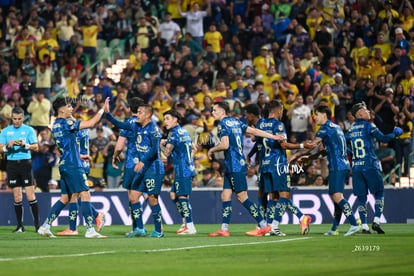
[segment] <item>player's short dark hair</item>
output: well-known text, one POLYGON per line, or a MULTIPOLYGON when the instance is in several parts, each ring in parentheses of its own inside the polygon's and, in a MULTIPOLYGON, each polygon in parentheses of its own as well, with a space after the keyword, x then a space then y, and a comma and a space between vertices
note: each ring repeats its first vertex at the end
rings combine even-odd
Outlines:
POLYGON ((228 114, 230 113, 230 108, 228 102, 224 101, 218 101, 214 102, 214 105, 216 105, 223 109, 227 115, 228 114))
POLYGON ((11 113, 14 114, 24 114, 24 112, 23 108, 19 107, 15 107, 13 108, 11 113))
POLYGON ((366 106, 365 102, 360 102, 355 104, 354 104, 351 109, 351 112, 354 117, 355 117, 357 112, 361 109, 366 107, 366 106))
POLYGON ((154 113, 154 109, 151 105, 147 104, 140 104, 139 107, 143 107, 148 111, 149 111, 151 115, 154 113))
POLYGON ((321 113, 325 113, 327 115, 327 119, 330 120, 331 120, 332 116, 332 113, 329 107, 325 106, 319 106, 316 108, 316 112, 321 113))
POLYGON ((256 104, 249 104, 245 106, 244 109, 246 113, 252 114, 256 116, 260 116, 261 110, 260 106, 256 104))
POLYGON ((58 110, 62 107, 66 106, 69 103, 65 97, 60 97, 56 99, 55 100, 53 103, 53 107, 55 114, 56 117, 58 113, 58 110))
POLYGON ((141 98, 137 97, 135 97, 131 98, 128 102, 130 107, 130 109, 132 113, 137 113, 138 107, 143 104, 144 104, 144 102, 141 98))
POLYGON ((182 119, 181 115, 176 110, 172 109, 169 110, 163 113, 164 118, 167 115, 169 115, 173 117, 177 118, 178 123, 180 124, 182 119))
POLYGON ((270 111, 276 109, 283 108, 283 103, 282 105, 281 101, 277 100, 272 100, 267 106, 267 107, 269 110, 270 111))

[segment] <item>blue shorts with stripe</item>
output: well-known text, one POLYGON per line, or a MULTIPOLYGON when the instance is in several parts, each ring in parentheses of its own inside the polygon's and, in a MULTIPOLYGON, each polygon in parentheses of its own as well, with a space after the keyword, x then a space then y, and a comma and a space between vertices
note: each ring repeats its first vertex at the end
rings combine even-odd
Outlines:
POLYGON ((61 188, 62 186, 61 193, 64 194, 72 194, 90 190, 87 184, 87 177, 85 173, 85 169, 82 167, 69 167, 62 165, 59 168, 60 173, 61 177, 61 188))
POLYGON ((344 187, 349 175, 349 170, 345 170, 335 171, 330 170, 328 179, 329 183, 329 194, 339 193, 343 193, 344 191, 344 187))
POLYGON ((176 177, 173 182, 171 189, 171 192, 175 193, 178 196, 183 196, 190 195, 192 191, 192 177, 176 177))
POLYGON ((236 193, 242 192, 243 191, 247 191, 247 189, 246 172, 235 172, 231 173, 225 173, 224 176, 224 182, 223 189, 230 189, 236 193))
POLYGON ((284 173, 280 175, 275 171, 274 172, 270 172, 262 173, 261 174, 260 180, 261 184, 264 188, 264 193, 269 193, 281 191, 285 191, 290 192, 290 177, 289 175, 284 173))
POLYGON ((135 174, 132 185, 131 190, 135 190, 150 195, 159 195, 161 191, 163 178, 165 176, 162 174, 158 174, 151 170, 147 170, 144 172, 139 172, 135 174))
POLYGON ((369 169, 362 171, 353 171, 352 176, 352 181, 353 191, 354 195, 359 196, 367 195, 369 190, 370 194, 375 194, 384 190, 384 184, 379 170, 375 169, 369 169))
POLYGON ((124 188, 128 190, 132 190, 133 183, 133 179, 134 179, 136 173, 134 171, 134 167, 130 167, 132 168, 125 168, 124 171, 122 186, 124 188))

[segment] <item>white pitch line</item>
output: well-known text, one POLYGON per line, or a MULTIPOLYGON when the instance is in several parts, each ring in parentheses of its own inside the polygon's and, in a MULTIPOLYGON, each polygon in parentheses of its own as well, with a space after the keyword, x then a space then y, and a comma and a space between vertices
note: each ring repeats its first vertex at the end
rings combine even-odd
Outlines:
POLYGON ((162 252, 175 251, 179 251, 195 249, 209 248, 220 247, 242 246, 247 245, 256 245, 261 244, 276 243, 294 241, 300 240, 309 239, 309 237, 304 237, 300 238, 295 238, 282 240, 278 240, 261 242, 238 243, 226 244, 203 245, 198 246, 194 246, 175 248, 154 249, 152 250, 142 250, 147 253, 152 252, 162 252))
POLYGON ((42 259, 53 258, 57 258, 78 257, 95 255, 112 254, 118 253, 139 252, 149 253, 152 252, 162 252, 181 251, 194 249, 198 249, 220 247, 244 246, 249 245, 258 245, 262 244, 277 243, 295 241, 308 239, 311 237, 304 237, 300 238, 295 238, 289 239, 268 241, 256 242, 241 243, 221 244, 203 245, 197 246, 193 246, 174 248, 167 248, 148 250, 142 250, 136 251, 138 250, 128 251, 101 251, 95 252, 74 254, 56 255, 32 256, 12 258, 0 258, 0 262, 15 261, 21 261, 42 259))
POLYGON ((20 261, 41 259, 52 258, 56 258, 77 257, 88 256, 92 255, 96 255, 111 254, 116 253, 116 251, 100 251, 102 252, 96 252, 84 253, 74 254, 58 255, 54 255, 34 256, 23 257, 11 258, 0 258, 0 262, 3 261, 20 261))

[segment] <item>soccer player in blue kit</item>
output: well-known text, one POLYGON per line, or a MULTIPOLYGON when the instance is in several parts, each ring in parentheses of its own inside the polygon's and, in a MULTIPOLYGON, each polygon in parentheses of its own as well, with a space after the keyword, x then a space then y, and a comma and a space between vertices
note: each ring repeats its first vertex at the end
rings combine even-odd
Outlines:
MULTIPOLYGON (((81 129, 94 127, 99 121, 104 113, 104 109, 109 109, 109 99, 105 99, 104 107, 91 119, 87 121, 75 120, 72 119, 73 106, 68 98, 58 98, 53 102, 53 107, 57 116, 52 128, 52 135, 61 154, 61 159, 59 169, 61 176, 61 183, 62 191, 75 196, 79 195, 81 199, 81 209, 87 229, 86 228, 85 238, 107 238, 96 232, 93 225, 94 218, 90 201, 90 194, 84 167, 80 155, 79 146, 77 142, 77 132, 81 129)), ((51 209, 48 218, 44 224, 39 228, 38 233, 45 236, 54 237, 50 230, 51 223, 65 206, 67 202, 58 201, 51 209)))
MULTIPOLYGON (((287 160, 285 149, 313 148, 313 144, 306 142, 303 144, 294 144, 283 141, 277 141, 266 138, 258 138, 257 141, 261 158, 259 170, 260 175, 259 179, 260 185, 264 187, 264 192, 269 195, 269 199, 266 211, 267 219, 267 223, 272 225, 272 229, 267 235, 286 236, 279 228, 279 224, 283 215, 287 209, 291 210, 300 220, 302 235, 308 233, 311 217, 303 214, 297 206, 294 206, 290 198, 290 169, 287 160)), ((268 117, 258 123, 258 128, 266 132, 273 134, 280 134, 286 136, 286 132, 284 124, 280 120, 283 114, 283 106, 281 102, 274 100, 268 104, 267 108, 268 117)), ((245 233, 253 236, 257 235, 255 230, 245 233)))
MULTIPOLYGON (((80 157, 82 161, 85 170, 85 174, 88 175, 90 171, 90 165, 89 144, 89 129, 84 128, 78 131, 76 136, 79 147, 80 157)), ((77 225, 78 207, 78 196, 74 195, 70 195, 70 201, 68 205, 69 213, 69 227, 62 231, 57 233, 58 236, 67 236, 78 235, 77 225)), ((102 212, 98 212, 91 203, 92 213, 95 220, 96 229, 97 233, 102 231, 105 223, 105 214, 102 212)), ((61 201, 66 202, 69 198, 69 196, 65 186, 63 186, 61 201)))
POLYGON ((168 110, 163 115, 166 128, 169 131, 167 139, 162 139, 161 142, 160 147, 162 151, 172 164, 174 169, 174 179, 171 190, 171 197, 175 203, 180 214, 185 220, 185 228, 177 230, 177 234, 182 235, 187 235, 196 234, 196 230, 194 226, 192 215, 192 211, 190 206, 189 197, 192 191, 192 182, 193 178, 196 174, 193 158, 193 145, 191 137, 187 131, 180 126, 181 115, 176 110, 168 110))
POLYGON ((381 142, 388 142, 402 134, 402 128, 396 127, 392 133, 385 135, 370 121, 370 113, 364 102, 353 105, 351 111, 356 120, 351 126, 346 134, 346 138, 351 146, 352 156, 352 175, 353 191, 358 200, 358 210, 362 225, 362 233, 371 234, 367 222, 367 199, 368 191, 375 197, 375 214, 372 226, 372 230, 376 231, 379 235, 385 233, 380 226, 380 218, 383 212, 384 204, 384 184, 382 179, 379 161, 375 153, 374 138, 381 142))
MULTIPOLYGON (((339 224, 342 213, 344 213, 351 225, 350 229, 343 235, 349 236, 354 234, 360 230, 360 228, 356 221, 351 207, 348 201, 344 198, 343 193, 346 180, 348 178, 350 170, 350 165, 348 160, 346 139, 342 130, 340 127, 331 121, 331 110, 325 106, 318 106, 315 111, 315 123, 320 126, 320 128, 312 142, 317 147, 322 143, 326 151, 329 164, 329 193, 333 200, 335 208, 334 215, 334 221, 333 228, 325 234, 334 235, 336 228, 339 224)), ((293 154, 296 156, 302 155, 310 151, 303 151, 293 154)), ((292 155, 292 159, 296 159, 292 155)))
MULTIPOLYGON (((146 231, 143 226, 142 215, 143 211, 141 202, 139 200, 139 191, 135 190, 137 187, 133 188, 133 181, 135 174, 134 168, 138 159, 138 153, 135 145, 136 141, 136 136, 133 130, 120 129, 120 132, 112 159, 113 167, 118 168, 118 163, 122 157, 123 159, 122 153, 124 149, 125 143, 127 143, 127 150, 125 158, 125 163, 122 187, 127 190, 129 202, 129 210, 132 221, 132 231, 125 235, 129 238, 146 235, 146 231)), ((124 121, 132 125, 137 125, 137 115, 138 108, 143 102, 141 98, 135 97, 129 100, 129 105, 132 116, 124 121)))
MULTIPOLYGON (((107 117, 109 121, 119 128, 133 131, 136 138, 136 145, 137 153, 134 170, 135 174, 132 185, 131 190, 136 191, 135 196, 135 201, 138 202, 139 197, 144 193, 148 194, 149 205, 151 206, 153 220, 155 228, 150 237, 160 238, 164 236, 162 229, 162 217, 160 205, 158 201, 158 197, 161 191, 163 177, 164 175, 164 166, 160 156, 160 147, 161 133, 159 127, 151 120, 153 113, 153 109, 151 105, 143 104, 138 107, 137 116, 137 123, 133 124, 116 120, 109 112, 109 106, 106 107, 107 117)), ((132 212, 138 226, 132 231, 131 236, 145 236, 146 232, 145 228, 139 228, 142 224, 142 207, 132 204, 132 212)))
POLYGON ((230 109, 227 102, 215 102, 213 106, 212 116, 218 121, 218 136, 220 140, 219 144, 209 149, 208 155, 211 160, 214 152, 224 151, 225 159, 225 164, 226 170, 224 174, 224 184, 221 196, 222 202, 222 228, 215 232, 209 234, 210 237, 223 236, 227 237, 230 236, 229 225, 232 213, 231 195, 235 192, 238 200, 250 213, 258 223, 260 228, 257 234, 263 236, 272 229, 267 225, 256 204, 249 199, 247 193, 247 185, 246 178, 247 166, 245 157, 243 153, 243 134, 246 132, 253 135, 276 140, 283 140, 285 135, 275 135, 250 127, 236 119, 228 116, 230 109))

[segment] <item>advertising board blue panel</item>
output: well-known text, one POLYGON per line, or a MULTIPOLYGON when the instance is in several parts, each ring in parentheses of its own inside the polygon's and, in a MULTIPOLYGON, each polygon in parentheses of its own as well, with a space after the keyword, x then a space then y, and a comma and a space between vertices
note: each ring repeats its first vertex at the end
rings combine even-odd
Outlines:
MULTIPOLYGON (((293 191, 292 200, 304 213, 312 216, 312 223, 318 224, 325 223, 331 223, 333 210, 333 204, 326 190, 301 189, 293 191)), ((414 219, 414 189, 410 188, 401 189, 385 189, 385 205, 384 214, 381 218, 381 223, 406 223, 408 219, 414 219)), ((128 212, 128 201, 126 191, 115 191, 111 192, 92 192, 92 201, 97 210, 107 213, 106 225, 130 225, 131 223, 128 212)), ((221 224, 221 211, 220 190, 194 190, 191 199, 194 220, 196 224, 221 224)), ((12 193, 0 193, 0 226, 16 225, 12 193)), ((168 191, 163 191, 160 197, 160 201, 164 223, 169 224, 178 224, 182 221, 175 206, 170 199, 168 191)), ((37 196, 39 204, 41 221, 45 219, 51 206, 59 199, 60 193, 38 193, 37 196)), ((237 200, 233 197, 233 211, 231 223, 249 223, 254 224, 255 222, 248 212, 237 200)), ((54 226, 68 224, 68 212, 66 207, 54 222, 54 226)), ((33 225, 29 206, 26 201, 24 205, 25 210, 24 217, 25 225, 33 225)), ((152 223, 150 207, 145 202, 143 217, 145 223, 152 223)), ((291 223, 299 223, 298 219, 288 212, 282 219, 282 224, 291 223)), ((368 210, 369 221, 372 221, 375 199, 369 195, 368 210)), ((356 199, 349 190, 345 190, 345 196, 356 211, 356 199)), ((256 202, 257 192, 253 190, 248 192, 250 198, 256 202)))

